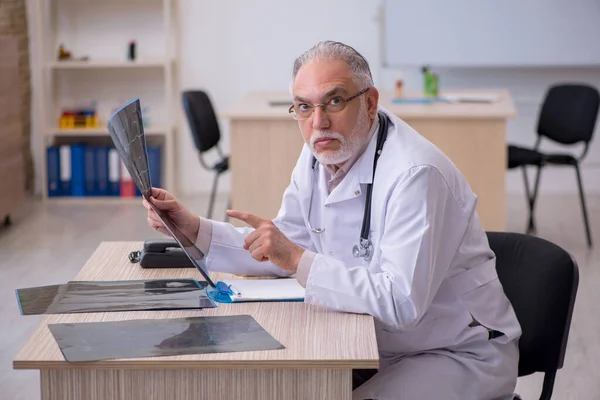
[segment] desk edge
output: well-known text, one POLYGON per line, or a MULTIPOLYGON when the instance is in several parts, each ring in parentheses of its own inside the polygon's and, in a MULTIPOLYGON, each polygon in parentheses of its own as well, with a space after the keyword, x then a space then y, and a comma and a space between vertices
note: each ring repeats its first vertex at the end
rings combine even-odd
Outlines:
POLYGON ((105 360, 98 362, 91 362, 71 363, 64 361, 29 361, 13 360, 13 369, 18 370, 85 370, 118 369, 136 370, 143 369, 263 369, 267 368, 274 369, 312 369, 319 368, 330 369, 339 368, 343 369, 352 368, 366 369, 379 367, 379 359, 351 360, 287 360, 283 361, 263 360, 176 360, 172 360, 161 362, 155 359, 141 360, 124 360, 105 360))

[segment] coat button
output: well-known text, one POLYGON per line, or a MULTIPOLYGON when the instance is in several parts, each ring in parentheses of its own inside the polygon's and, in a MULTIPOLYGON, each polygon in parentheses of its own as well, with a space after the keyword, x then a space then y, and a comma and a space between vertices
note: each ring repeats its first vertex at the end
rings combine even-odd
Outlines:
POLYGON ((360 191, 358 190, 357 189, 354 193, 356 194, 354 195, 358 195, 356 196, 360 195, 360 191))
POLYGON ((325 207, 328 208, 331 206, 328 204, 326 204, 325 207))

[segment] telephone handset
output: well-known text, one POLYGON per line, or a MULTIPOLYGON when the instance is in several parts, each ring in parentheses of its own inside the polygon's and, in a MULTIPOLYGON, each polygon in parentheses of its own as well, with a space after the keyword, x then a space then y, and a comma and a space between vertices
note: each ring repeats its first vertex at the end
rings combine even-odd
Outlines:
POLYGON ((146 240, 142 250, 140 253, 139 261, 142 268, 195 268, 191 261, 175 240, 161 239, 146 240))

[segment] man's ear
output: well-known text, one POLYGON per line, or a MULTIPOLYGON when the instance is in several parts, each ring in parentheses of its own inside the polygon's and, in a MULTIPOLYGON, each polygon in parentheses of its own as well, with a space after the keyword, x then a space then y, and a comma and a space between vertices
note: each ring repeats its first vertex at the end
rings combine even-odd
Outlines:
POLYGON ((367 108, 369 116, 373 119, 377 117, 378 108, 379 94, 377 88, 373 87, 369 89, 370 90, 366 93, 367 99, 367 108))

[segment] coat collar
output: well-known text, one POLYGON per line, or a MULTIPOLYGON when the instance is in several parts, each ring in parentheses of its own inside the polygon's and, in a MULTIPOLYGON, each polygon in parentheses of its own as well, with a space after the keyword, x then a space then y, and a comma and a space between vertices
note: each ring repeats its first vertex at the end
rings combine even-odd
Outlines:
POLYGON ((356 163, 356 167, 355 172, 358 176, 358 181, 362 184, 367 184, 372 183, 373 179, 373 163, 376 150, 378 135, 379 137, 379 123, 378 121, 376 130, 372 136, 368 145, 366 149, 356 163))
MULTIPOLYGON (((373 165, 379 133, 379 123, 377 123, 377 127, 375 132, 372 136, 367 148, 356 163, 357 165, 356 173, 358 174, 358 179, 361 184, 368 184, 373 183, 373 165)), ((377 110, 388 117, 388 137, 390 129, 394 126, 394 116, 380 106, 379 106, 377 110)))

